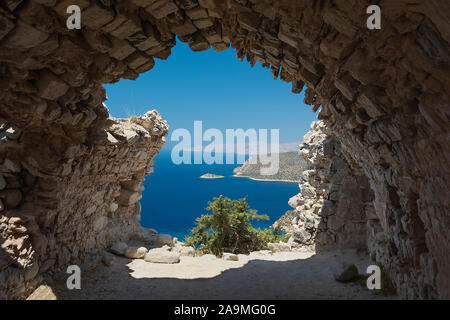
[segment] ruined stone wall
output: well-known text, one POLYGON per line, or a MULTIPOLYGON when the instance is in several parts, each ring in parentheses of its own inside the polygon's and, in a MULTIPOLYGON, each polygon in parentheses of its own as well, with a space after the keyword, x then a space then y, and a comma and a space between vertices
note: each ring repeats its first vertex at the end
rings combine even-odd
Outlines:
POLYGON ((275 225, 292 234, 295 246, 308 247, 316 251, 327 250, 339 248, 355 248, 359 249, 366 248, 367 237, 366 225, 367 217, 371 217, 375 213, 373 205, 373 193, 364 174, 351 168, 342 152, 339 142, 334 137, 330 135, 329 130, 322 121, 312 122, 311 129, 304 137, 298 154, 307 161, 309 168, 303 172, 303 177, 299 186, 301 192, 290 199, 289 204, 294 210, 288 212, 275 223, 275 225))
MULTIPOLYGON (((220 51, 232 46, 241 60, 245 58, 253 65, 259 60, 275 77, 291 83, 293 92, 298 93, 307 85, 307 102, 313 104, 315 111, 322 107, 319 115, 340 142, 342 150, 363 170, 375 195, 376 219, 371 220, 372 237, 370 248, 395 281, 402 296, 412 298, 450 298, 450 258, 449 179, 449 79, 450 5, 447 0, 385 0, 377 1, 382 10, 382 30, 368 30, 366 9, 372 2, 365 0, 294 1, 290 0, 142 0, 117 1, 101 0, 8 0, 0 3, 0 121, 6 125, 1 137, 0 154, 4 171, 18 173, 24 177, 11 183, 16 191, 1 192, 5 217, 12 210, 25 210, 24 201, 32 191, 27 184, 26 175, 52 177, 67 173, 66 179, 71 179, 77 162, 67 163, 66 152, 79 145, 93 146, 103 139, 101 132, 107 127, 108 115, 101 102, 106 98, 101 83, 113 83, 121 78, 132 79, 155 66, 154 58, 166 59, 176 42, 175 37, 188 44, 193 51, 212 49, 220 51), (66 29, 66 7, 74 3, 82 8, 82 30, 66 29), (22 138, 13 140, 18 129, 22 138)), ((52 195, 51 186, 59 191, 69 188, 62 183, 51 183, 38 198, 45 199, 52 195)), ((61 197, 46 203, 50 208, 59 205, 61 197)), ((49 227, 58 234, 60 225, 51 222, 49 227)), ((77 237, 65 235, 74 242, 77 237)))
MULTIPOLYGON (((94 144, 84 143, 64 148, 64 163, 45 163, 55 167, 55 172, 43 172, 39 162, 47 160, 37 153, 26 153, 20 161, 4 158, 0 163, 0 177, 5 182, 0 193, 0 200, 3 204, 0 219, 0 238, 1 242, 0 257, 0 298, 18 298, 30 293, 45 272, 73 264, 81 265, 85 262, 100 257, 103 250, 115 241, 128 240, 131 236, 146 237, 146 230, 140 226, 140 201, 144 177, 152 171, 153 159, 164 143, 164 137, 168 131, 167 125, 156 111, 151 111, 142 117, 134 118, 132 123, 129 119, 109 119, 109 127, 100 131, 94 144)), ((19 132, 16 139, 11 140, 8 136, 4 141, 4 149, 15 142, 26 144, 43 138, 46 132, 37 131, 31 137, 25 132, 19 132)))

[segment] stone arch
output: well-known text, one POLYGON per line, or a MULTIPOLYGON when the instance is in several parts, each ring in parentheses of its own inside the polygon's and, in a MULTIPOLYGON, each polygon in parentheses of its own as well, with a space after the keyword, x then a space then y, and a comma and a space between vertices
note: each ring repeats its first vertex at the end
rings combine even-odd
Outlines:
POLYGON ((101 83, 112 83, 122 78, 134 79, 154 66, 154 58, 167 59, 177 37, 194 51, 234 48, 239 59, 247 59, 252 65, 259 61, 277 78, 292 83, 292 91, 299 93, 307 85, 307 102, 312 104, 332 133, 340 142, 345 153, 362 168, 374 192, 376 216, 369 225, 369 249, 395 280, 403 298, 450 298, 450 230, 448 190, 450 186, 449 171, 449 49, 450 37, 448 19, 450 8, 448 1, 381 1, 383 24, 381 30, 367 30, 366 23, 368 2, 363 0, 290 1, 258 0, 134 0, 118 3, 107 0, 9 0, 0 5, 0 98, 1 238, 0 292, 2 296, 13 298, 22 296, 38 283, 42 273, 69 263, 78 263, 107 246, 110 242, 136 231, 135 217, 139 215, 139 182, 151 171, 152 159, 164 142, 167 126, 157 112, 151 112, 133 122, 109 118, 103 101, 107 98, 101 83), (78 4, 82 10, 82 30, 67 30, 65 22, 67 5, 78 4))

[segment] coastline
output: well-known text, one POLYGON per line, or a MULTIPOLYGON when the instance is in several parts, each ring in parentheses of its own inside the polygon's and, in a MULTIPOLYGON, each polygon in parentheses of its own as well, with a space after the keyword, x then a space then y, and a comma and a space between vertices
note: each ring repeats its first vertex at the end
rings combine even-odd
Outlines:
POLYGON ((278 182, 295 183, 300 183, 300 181, 289 180, 273 179, 265 179, 255 178, 241 175, 237 175, 235 174, 231 177, 244 178, 250 179, 256 181, 274 182, 278 182))

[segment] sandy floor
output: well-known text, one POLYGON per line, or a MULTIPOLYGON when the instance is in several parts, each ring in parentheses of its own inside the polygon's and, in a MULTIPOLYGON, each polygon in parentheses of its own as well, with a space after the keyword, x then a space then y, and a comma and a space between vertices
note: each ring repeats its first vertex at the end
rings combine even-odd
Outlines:
POLYGON ((333 275, 342 269, 342 262, 355 263, 360 273, 364 273, 369 263, 366 257, 358 254, 352 250, 321 253, 280 253, 266 256, 262 255, 240 256, 240 261, 226 261, 209 256, 197 258, 182 257, 180 263, 172 265, 147 263, 143 260, 133 260, 117 257, 113 266, 109 267, 101 265, 90 271, 82 274, 82 290, 69 290, 65 288, 66 275, 35 292, 29 299, 48 299, 52 297, 59 299, 207 299, 373 299, 388 299, 385 297, 376 295, 357 283, 342 284, 334 280, 333 275))

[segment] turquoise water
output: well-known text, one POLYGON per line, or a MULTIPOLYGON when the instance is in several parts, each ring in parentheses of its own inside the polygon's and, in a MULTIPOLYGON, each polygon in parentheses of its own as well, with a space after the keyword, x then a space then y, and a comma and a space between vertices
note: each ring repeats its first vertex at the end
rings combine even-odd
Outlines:
POLYGON ((251 208, 258 210, 258 213, 269 215, 270 221, 254 223, 255 227, 268 227, 289 209, 288 202, 289 198, 298 193, 299 188, 297 183, 255 181, 250 179, 233 177, 233 169, 239 165, 183 165, 176 165, 171 162, 170 152, 163 151, 155 157, 154 172, 145 179, 142 201, 141 224, 145 227, 154 228, 161 233, 167 233, 177 237, 182 240, 195 225, 195 219, 203 214, 209 213, 204 209, 208 206, 207 202, 220 195, 235 199, 246 197, 251 208), (202 179, 198 177, 206 173, 211 173, 226 176, 222 179, 202 179))

